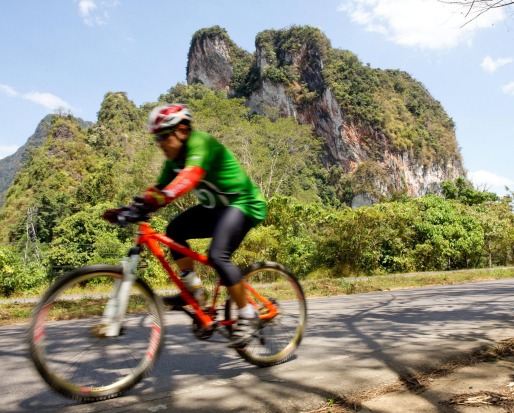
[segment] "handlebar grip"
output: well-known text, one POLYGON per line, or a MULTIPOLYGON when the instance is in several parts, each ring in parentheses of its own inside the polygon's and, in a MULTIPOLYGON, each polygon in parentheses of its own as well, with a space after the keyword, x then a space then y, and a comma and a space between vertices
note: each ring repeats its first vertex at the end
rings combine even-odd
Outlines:
POLYGON ((110 209, 104 212, 102 217, 112 224, 124 226, 128 223, 135 223, 148 220, 149 218, 149 211, 144 208, 144 204, 133 203, 132 205, 115 209, 110 209))

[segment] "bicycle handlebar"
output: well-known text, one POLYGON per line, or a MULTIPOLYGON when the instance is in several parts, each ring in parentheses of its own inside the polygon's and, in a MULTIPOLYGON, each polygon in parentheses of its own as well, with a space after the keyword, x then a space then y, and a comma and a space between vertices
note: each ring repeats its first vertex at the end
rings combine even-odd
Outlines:
POLYGON ((129 205, 114 209, 109 209, 103 214, 103 218, 112 224, 116 225, 125 226, 130 223, 136 223, 150 220, 150 213, 155 211, 149 210, 145 204, 141 202, 136 198, 134 198, 134 202, 129 205))

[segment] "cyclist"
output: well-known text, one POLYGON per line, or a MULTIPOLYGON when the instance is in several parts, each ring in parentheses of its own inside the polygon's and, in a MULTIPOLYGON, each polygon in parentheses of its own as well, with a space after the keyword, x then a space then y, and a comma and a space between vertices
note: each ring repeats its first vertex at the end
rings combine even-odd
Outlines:
MULTIPOLYGON (((181 104, 173 104, 166 106, 158 106, 149 115, 148 128, 167 158, 156 184, 144 193, 143 202, 151 211, 156 210, 190 191, 194 192, 200 203, 184 211, 172 219, 167 228, 166 234, 179 243, 188 246, 187 239, 211 238, 208 254, 209 261, 227 288, 231 298, 238 308, 238 319, 231 337, 230 347, 241 347, 248 343, 259 324, 257 315, 254 309, 246 300, 245 289, 242 282, 242 272, 231 260, 231 255, 240 245, 249 230, 262 221, 266 215, 266 202, 260 190, 250 179, 232 153, 211 135, 192 128, 193 117, 189 108, 181 104)), ((200 280, 194 271, 193 260, 172 250, 173 257, 179 268, 182 279, 187 287, 201 303, 206 300, 200 280)), ((182 301, 179 296, 163 297, 164 304, 171 305, 182 301)))

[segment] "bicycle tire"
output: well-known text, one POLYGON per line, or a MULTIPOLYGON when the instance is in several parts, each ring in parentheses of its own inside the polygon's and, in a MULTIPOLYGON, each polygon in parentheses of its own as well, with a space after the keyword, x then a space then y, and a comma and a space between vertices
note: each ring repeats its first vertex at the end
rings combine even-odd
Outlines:
POLYGON ((63 396, 82 402, 91 402, 114 398, 129 390, 149 374, 155 363, 163 345, 164 331, 160 299, 154 293, 147 283, 140 279, 136 279, 130 293, 129 304, 123 325, 121 334, 113 338, 97 333, 104 307, 109 297, 107 293, 84 294, 87 284, 110 284, 122 278, 122 266, 106 265, 93 265, 80 268, 62 276, 49 288, 34 309, 28 332, 29 354, 38 372, 48 385, 63 396))
MULTIPOLYGON (((279 308, 278 314, 270 320, 261 320, 261 326, 252 339, 245 347, 235 349, 241 357, 252 364, 261 367, 267 367, 283 363, 291 359, 302 340, 306 325, 307 317, 307 305, 303 290, 296 276, 284 266, 278 263, 267 261, 253 264, 243 271, 243 280, 247 282, 262 295, 269 299, 274 301, 279 308)), ((226 301, 225 316, 229 319, 235 312, 231 307, 230 299, 226 301)), ((256 308, 262 314, 265 308, 256 308)))

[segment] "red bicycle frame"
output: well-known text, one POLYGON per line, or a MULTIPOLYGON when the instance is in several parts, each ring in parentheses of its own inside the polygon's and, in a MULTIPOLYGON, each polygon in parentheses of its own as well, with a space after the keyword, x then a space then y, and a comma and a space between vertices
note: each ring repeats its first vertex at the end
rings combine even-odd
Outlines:
MULTIPOLYGON (((146 222, 140 222, 136 240, 137 245, 147 245, 153 255, 157 258, 168 274, 171 281, 178 286, 187 305, 192 306, 196 317, 202 327, 207 329, 213 327, 214 321, 213 317, 202 310, 198 303, 193 297, 187 289, 180 278, 172 268, 167 260, 164 252, 159 243, 165 246, 207 266, 212 267, 207 257, 192 250, 176 242, 163 234, 156 231, 146 222)), ((270 319, 276 316, 278 312, 277 306, 272 302, 257 292, 252 286, 245 282, 245 287, 249 294, 247 296, 248 302, 258 309, 258 305, 262 305, 265 311, 260 311, 260 319, 270 319)), ((214 304, 218 296, 221 285, 219 278, 218 279, 213 299, 214 304)), ((234 323, 233 319, 218 322, 218 323, 226 326, 234 323)))

